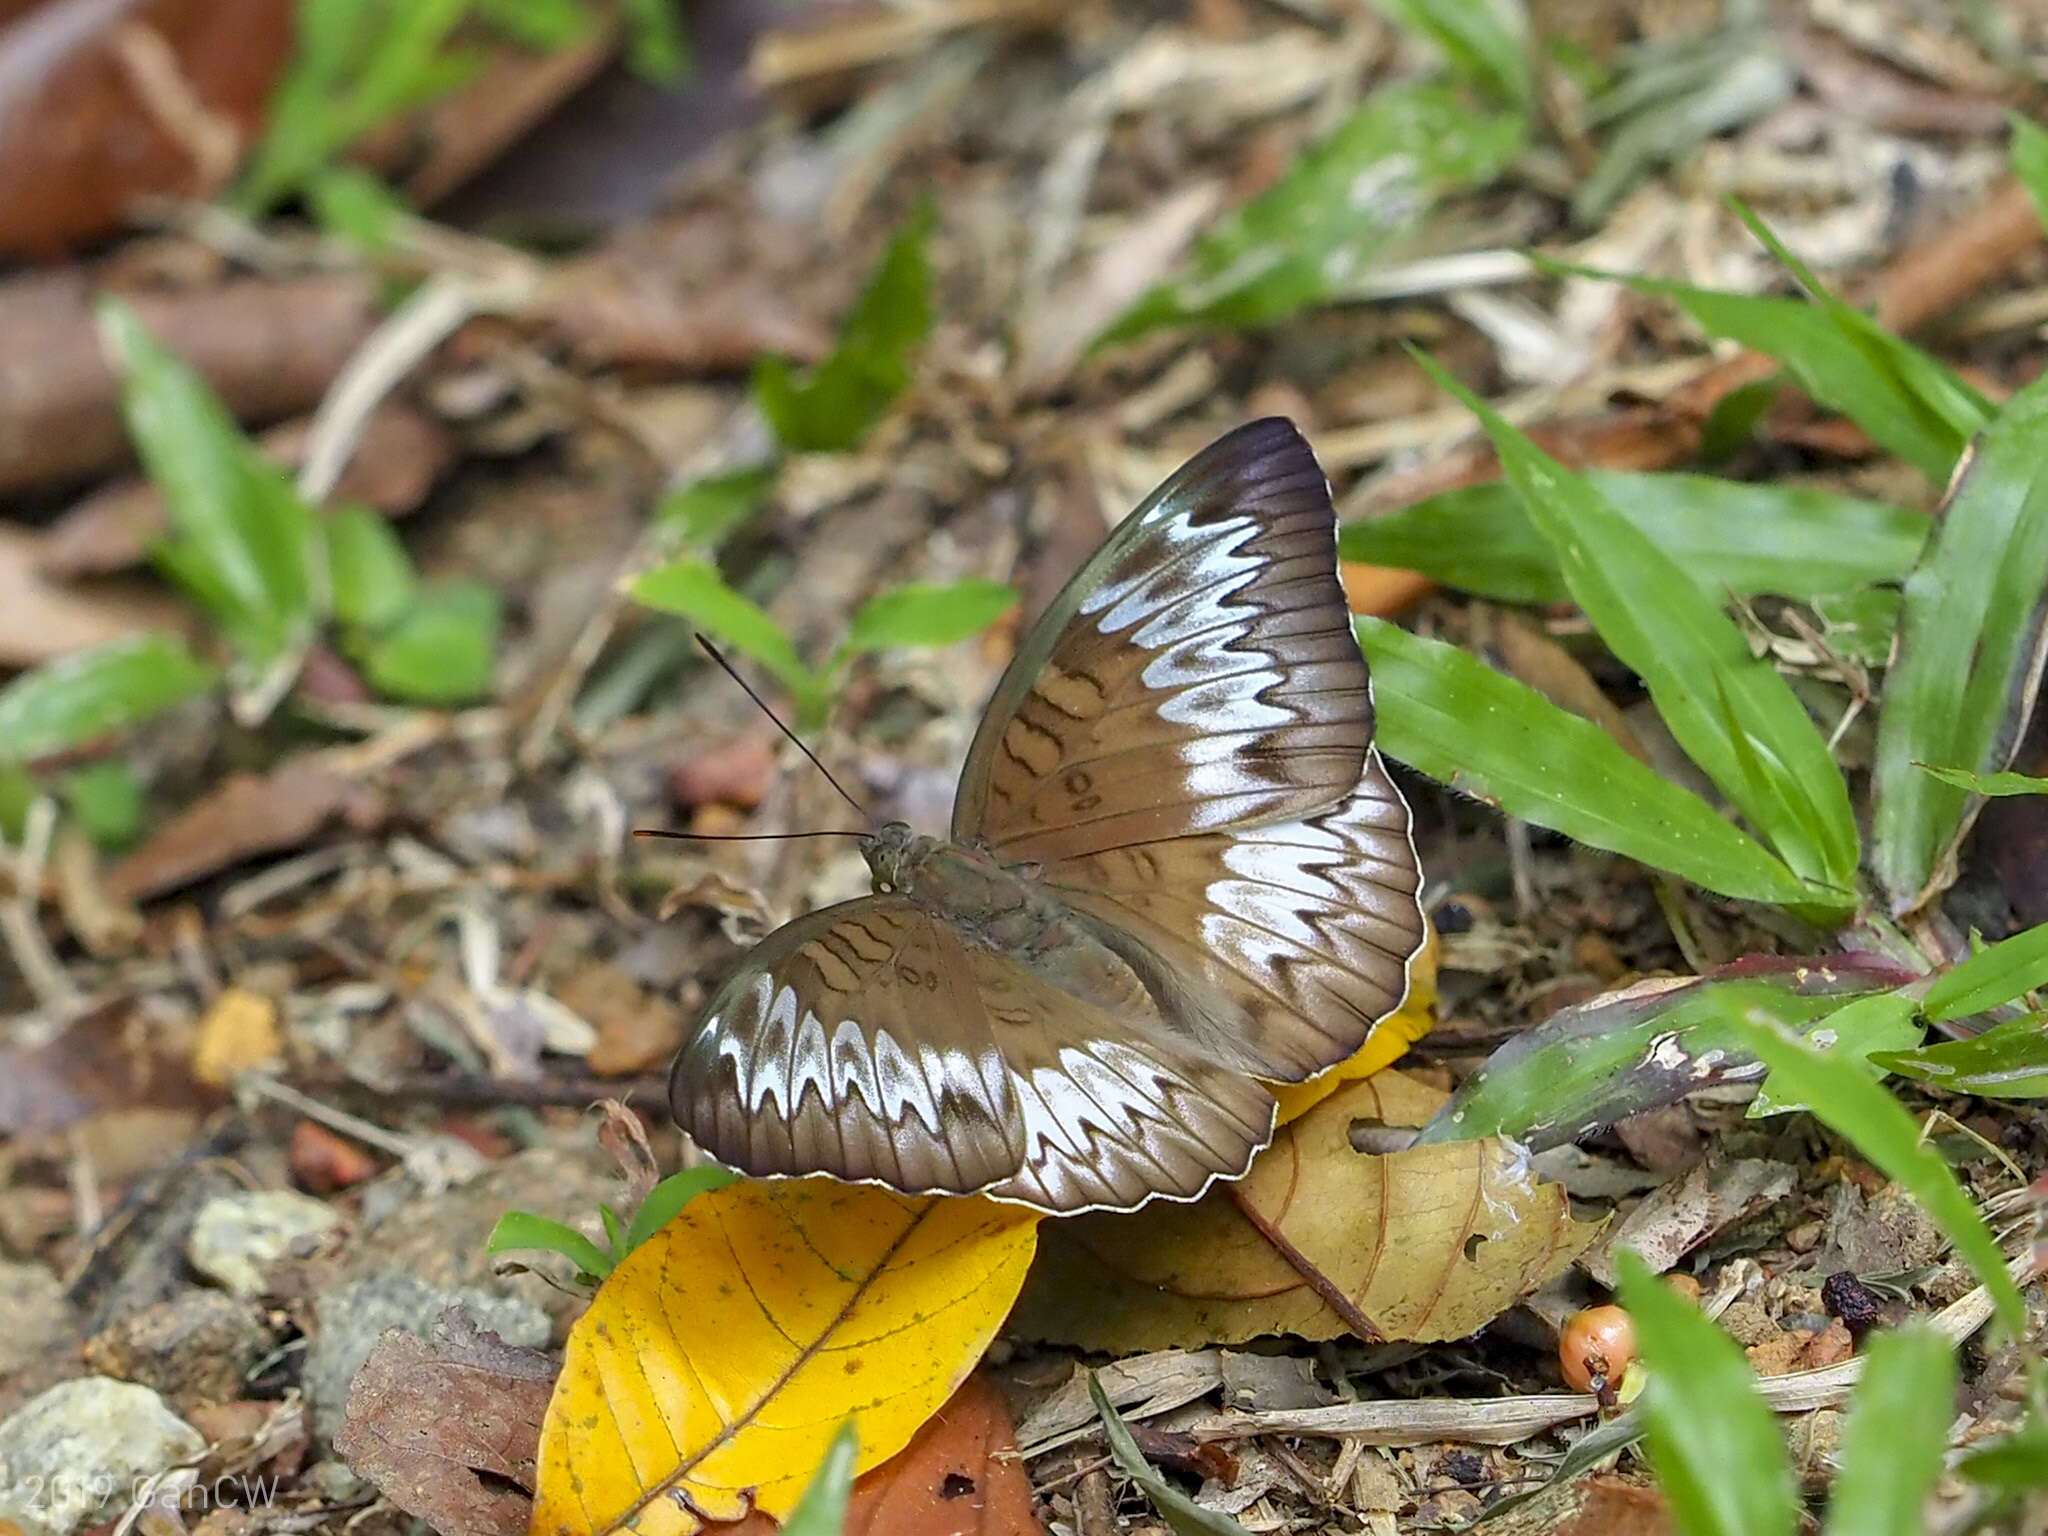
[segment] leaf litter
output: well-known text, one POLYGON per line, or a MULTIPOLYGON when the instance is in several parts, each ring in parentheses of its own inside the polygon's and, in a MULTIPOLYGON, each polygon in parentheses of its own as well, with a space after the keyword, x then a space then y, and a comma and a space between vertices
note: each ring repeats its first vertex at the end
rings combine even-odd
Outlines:
MULTIPOLYGON (((891 648, 830 664, 855 615, 908 584, 965 599, 993 618, 1009 582, 1028 613, 1127 506, 1132 490, 1236 418, 1296 414, 1360 515, 1490 473, 1394 343, 1419 336, 1655 539, 1661 483, 1612 477, 1690 464, 1775 365, 1722 360, 1673 311, 1578 281, 1553 289, 1513 249, 1621 265, 1699 287, 1766 288, 1775 271, 1716 202, 1731 192, 1889 324, 1965 306, 1934 348, 1988 397, 2023 379, 2039 226, 2024 200, 1987 192, 1995 67, 1907 7, 1859 2, 1812 21, 1822 131, 1803 137, 1774 114, 1784 77, 1718 78, 1701 60, 1753 57, 1753 18, 1716 33, 1596 16, 1569 40, 1586 131, 1609 152, 1578 211, 1622 193, 1604 231, 1570 225, 1574 188, 1540 157, 1512 158, 1526 133, 1500 40, 1453 27, 1435 76, 1416 43, 1389 23, 1230 2, 1145 28, 1099 8, 950 3, 879 21, 827 13, 770 19, 755 73, 805 95, 726 135, 667 209, 549 266, 524 311, 472 322, 400 387, 366 431, 345 490, 389 514, 423 582, 483 581, 506 597, 502 630, 459 616, 424 642, 375 652, 343 635, 308 652, 309 684, 274 719, 224 733, 216 712, 188 705, 29 765, 68 819, 58 774, 120 761, 146 788, 142 839, 125 856, 72 840, 66 880, 80 872, 140 904, 134 928, 94 943, 76 902, 38 907, 50 850, 2 813, 7 930, 7 1060, 22 1068, 0 1177, 0 1234, 10 1261, 65 1275, 93 1323, 193 1293, 179 1254, 224 1160, 265 1188, 307 1187, 342 1211, 338 1252, 296 1253, 262 1270, 281 1354, 193 1424, 252 1455, 249 1426, 301 1395, 308 1342, 385 1257, 419 1270, 434 1299, 513 1296, 555 1319, 539 1356, 427 1341, 418 1312, 356 1378, 364 1402, 339 1441, 385 1503, 450 1531, 521 1525, 540 1444, 447 1413, 454 1373, 528 1405, 564 1355, 587 1374, 597 1327, 627 1290, 587 1305, 559 1265, 483 1257, 483 1236, 508 1209, 532 1209, 609 1244, 600 1206, 632 1214, 584 1106, 620 1097, 644 1118, 656 1163, 687 1159, 660 1110, 672 1036, 763 922, 846 892, 849 870, 816 844, 620 852, 620 830, 789 831, 840 825, 828 796, 694 660, 683 624, 621 602, 603 624, 568 575, 639 576, 647 553, 617 510, 736 471, 761 478, 689 551, 790 638, 808 679, 834 673, 813 745, 879 807, 930 824, 1013 632, 1002 623, 930 657, 891 648), (834 351, 862 281, 929 198, 933 324, 908 368, 834 351), (1969 111, 1872 128, 1838 87, 1845 58, 1904 72, 1969 111), (1485 125, 1466 155, 1354 165, 1392 118, 1485 125), (518 1018, 470 1016, 459 912, 478 914, 497 945, 490 995, 523 999, 518 1018), (1303 261, 1259 243, 1332 178, 1402 196, 1337 202, 1297 231, 1303 261), (405 692, 437 633, 473 647, 464 690, 405 692), (186 1109, 148 1130, 133 1111, 219 1081, 236 1096, 208 1130, 186 1109), (788 445, 830 450, 781 459, 743 377, 765 355, 793 362, 763 401, 788 445), (864 437, 796 424, 833 391, 879 418, 864 437), (1089 343, 1142 300, 1124 347, 1089 343), (1682 96, 1664 102, 1645 83, 1676 61, 1682 96)), ((1825 1417, 1857 1361, 1827 1362, 1823 1282, 1898 1262, 1896 1307, 1977 1317, 1937 1234, 1899 1243, 1876 1213, 1911 1204, 1856 1159, 1740 1111, 1759 1069, 1657 1011, 1679 982, 1688 998, 1725 981, 1793 1023, 1898 972, 1412 781, 1444 942, 1433 1030, 1402 1074, 1343 1082, 1282 1132, 1282 1145, 1236 1190, 1123 1225, 1092 1218, 1037 1228, 1046 1259, 1027 1282, 1013 1246, 899 1434, 862 1426, 848 1530, 1031 1530, 1147 1518, 1100 1433, 1089 1381, 1127 1418, 1138 1453, 1214 1519, 1252 1530, 1456 1523, 1543 1473, 1594 1418, 1540 1361, 1554 1327, 1626 1240, 1699 1275, 1753 1359, 1800 1367, 1768 1399, 1825 1417), (1488 1140, 1404 1143, 1503 1039, 1536 1025, 1492 1087, 1539 1096, 1588 1034, 1621 1046, 1614 1078, 1547 1135, 1588 1160, 1546 1183, 1513 1146, 1488 1140), (1151 1289, 1174 1254, 1214 1298, 1151 1289), (1774 956, 1821 979, 1713 970, 1774 956), (1640 1117, 1676 1114, 1664 1167, 1640 1117), (1325 1201, 1273 1194, 1282 1161, 1325 1201)), ((1918 548, 1932 497, 1915 476, 1886 475, 1869 438, 1769 388, 1665 546, 1714 597, 1727 588, 1811 607, 1804 631, 1765 604, 1773 635, 1825 637, 1836 598, 1890 590, 1918 548)), ((387 275, 309 269, 284 223, 233 260, 182 229, 120 271, 72 273, 23 353, 96 357, 85 294, 124 287, 245 422, 303 418, 368 332, 387 275)), ((1426 637, 1484 633, 1473 604, 1429 579, 1531 607, 1505 659, 1642 725, 1636 684, 1558 606, 1564 577, 1518 506, 1477 491, 1450 508, 1473 530, 1433 542, 1442 506, 1360 526, 1347 585, 1426 637)), ((0 484, 62 487, 118 467, 111 381, 64 434, 51 397, 0 393, 0 484)), ((115 481, 60 520, 21 579, 95 603, 77 577, 134 562, 161 514, 133 482, 115 481)), ((2021 1020, 1892 1056, 1918 1078, 1984 1086, 2038 1077, 2021 1020)), ((367 1495, 294 1472, 269 1510, 338 1530, 367 1495)), ((715 1271, 699 1222, 758 1193, 701 1195, 665 1231, 690 1271, 715 1271)), ((2029 1173, 2040 1150, 1987 1102, 1939 1099, 2029 1173)), ((656 1487, 685 1460, 671 1446, 628 1479, 656 1487)), ((787 1472, 761 1508, 793 1508, 809 1466, 787 1472)), ((1996 889, 1955 910, 2001 933, 1996 889)), ((1966 1164, 1973 1194, 2005 1178, 1995 1156, 1966 1164)), ((1981 776, 2040 756, 1931 765, 1981 776)))

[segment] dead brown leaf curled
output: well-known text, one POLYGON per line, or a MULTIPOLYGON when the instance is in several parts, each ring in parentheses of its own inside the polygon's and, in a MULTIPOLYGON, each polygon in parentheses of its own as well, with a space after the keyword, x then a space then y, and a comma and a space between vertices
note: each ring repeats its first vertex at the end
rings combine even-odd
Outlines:
POLYGON ((346 1420, 335 1438, 335 1448, 395 1506, 427 1522, 443 1536, 524 1536, 529 1518, 540 1429, 558 1366, 546 1353, 510 1345, 452 1314, 434 1343, 396 1330, 383 1338, 350 1385, 346 1420))
POLYGON ((1039 1261, 1009 1326, 1025 1336, 1116 1352, 1235 1342, 1274 1332, 1325 1340, 1352 1331, 1346 1317, 1362 1314, 1385 1339, 1429 1341, 1467 1336, 1559 1270, 1594 1239, 1599 1225, 1573 1220, 1563 1188, 1538 1183, 1515 1150, 1499 1139, 1426 1146, 1378 1156, 1356 1151, 1351 1134, 1356 1125, 1420 1126, 1442 1100, 1435 1091, 1397 1073, 1385 1072, 1342 1088, 1283 1131, 1243 1180, 1189 1205, 1153 1204, 1132 1215, 1086 1216, 1045 1224, 1039 1261))

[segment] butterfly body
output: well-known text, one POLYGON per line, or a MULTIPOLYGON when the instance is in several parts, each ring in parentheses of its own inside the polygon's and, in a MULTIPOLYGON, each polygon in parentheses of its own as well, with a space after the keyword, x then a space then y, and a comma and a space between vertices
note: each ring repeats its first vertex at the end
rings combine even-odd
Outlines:
POLYGON ((1290 423, 1272 419, 1240 428, 1195 457, 1118 527, 1024 638, 968 752, 949 840, 890 823, 861 839, 876 894, 806 915, 771 934, 716 996, 675 1062, 670 1100, 678 1121, 712 1156, 757 1175, 831 1174, 913 1192, 982 1192, 1049 1211, 1132 1208, 1154 1197, 1190 1199, 1217 1177, 1239 1175, 1272 1133, 1276 1104, 1265 1082, 1299 1082, 1351 1056, 1400 1000, 1423 933, 1408 812, 1372 747, 1369 681, 1335 574, 1335 516, 1319 467, 1290 423))

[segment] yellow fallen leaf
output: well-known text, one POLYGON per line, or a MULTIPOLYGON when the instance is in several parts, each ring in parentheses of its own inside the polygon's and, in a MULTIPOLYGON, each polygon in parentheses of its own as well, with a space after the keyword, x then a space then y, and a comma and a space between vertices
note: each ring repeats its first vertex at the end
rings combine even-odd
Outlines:
POLYGON ((623 1530, 646 1536, 687 1536, 708 1521, 737 1520, 756 1508, 780 1519, 795 1505, 844 1419, 857 1417, 861 1471, 894 1456, 967 1377, 1010 1308, 1031 1262, 1038 1214, 978 1198, 915 1197, 822 1179, 739 1182, 699 1196, 611 1273, 569 1336, 563 1368, 542 1431, 531 1536, 597 1536, 623 1530))
POLYGON ((1441 942, 1433 923, 1425 919, 1425 942, 1411 964, 1408 991, 1399 1008, 1375 1029, 1371 1037, 1355 1055, 1307 1082, 1273 1087, 1279 1105, 1277 1124, 1284 1126, 1302 1116, 1348 1082, 1369 1078, 1399 1059, 1412 1043, 1434 1027, 1441 942))
POLYGON ((216 998, 201 1020, 192 1066, 195 1077, 211 1086, 226 1086, 241 1072, 278 1061, 282 1051, 275 1002, 266 996, 237 987, 228 987, 216 998))
POLYGON ((1368 1330, 1388 1339, 1426 1341, 1465 1337, 1561 1269, 1596 1237, 1601 1224, 1574 1221, 1562 1187, 1537 1183, 1518 1151, 1499 1138, 1417 1147, 1386 1155, 1361 1153, 1350 1140, 1355 1123, 1419 1126, 1444 1096, 1396 1072, 1384 1072, 1367 1081, 1346 1083, 1279 1135, 1242 1180, 1186 1205, 1155 1203, 1129 1215, 1086 1215, 1047 1224, 1040 1257, 1009 1326, 1016 1335, 1117 1353, 1234 1343, 1273 1332, 1320 1340, 1368 1330))

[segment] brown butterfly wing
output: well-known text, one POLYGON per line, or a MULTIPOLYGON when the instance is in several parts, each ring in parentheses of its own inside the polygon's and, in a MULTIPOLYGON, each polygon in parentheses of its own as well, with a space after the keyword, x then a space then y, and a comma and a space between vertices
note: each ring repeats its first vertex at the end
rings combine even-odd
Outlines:
POLYGON ((1254 422, 1220 439, 1178 471, 1121 524, 1033 627, 998 686, 967 756, 953 816, 953 838, 986 846, 1008 863, 1036 861, 1313 813, 1337 803, 1359 779, 1372 732, 1368 679, 1336 574, 1334 511, 1321 469, 1292 423, 1277 418, 1254 422))
POLYGON ((757 1176, 826 1173, 915 1193, 988 1193, 1051 1212, 1133 1208, 1155 1195, 1190 1198, 1220 1174, 1240 1174, 1271 1133, 1275 1102, 1260 1085, 1187 1049, 1150 1018, 1109 1016, 1010 959, 962 938, 946 921, 897 896, 874 896, 803 917, 770 935, 722 990, 675 1064, 669 1091, 675 1119, 713 1158, 757 1176))
POLYGON ((1406 993, 1408 964, 1425 938, 1408 809, 1375 751, 1355 791, 1334 808, 1296 820, 1077 855, 1045 866, 1044 878, 1139 974, 1179 1030, 1255 1077, 1298 1082, 1353 1055, 1406 993))
POLYGON ((988 1194, 1054 1212, 1133 1209, 1154 1196, 1190 1200, 1217 1178, 1241 1175, 1272 1134, 1276 1102, 1259 1083, 1190 1049, 1151 1019, 1113 1015, 1093 1007, 1007 956, 971 948, 973 974, 1010 1072, 1024 1140, 1024 1158, 1015 1176, 989 1187, 988 1194))
POLYGON ((901 897, 871 896, 802 916, 768 936, 722 989, 672 1067, 670 1105, 677 1121, 713 1158, 758 1176, 829 1172, 852 1180, 876 1180, 905 1192, 978 1190, 1013 1175, 1024 1163, 1022 1119, 963 940, 945 924, 901 897))

